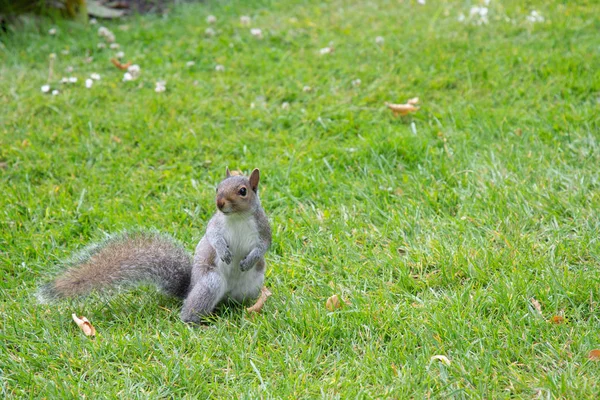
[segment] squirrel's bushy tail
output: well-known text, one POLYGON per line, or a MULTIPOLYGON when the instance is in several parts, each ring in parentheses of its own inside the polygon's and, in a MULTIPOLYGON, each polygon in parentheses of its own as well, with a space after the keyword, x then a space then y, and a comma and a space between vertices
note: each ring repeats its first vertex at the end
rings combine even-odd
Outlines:
POLYGON ((168 294, 183 298, 187 294, 191 279, 192 259, 181 244, 168 236, 152 231, 132 231, 110 236, 101 243, 88 246, 66 263, 66 270, 54 280, 41 287, 37 294, 41 303, 63 298, 87 295, 94 291, 133 285, 137 283, 154 283, 160 289, 168 294))

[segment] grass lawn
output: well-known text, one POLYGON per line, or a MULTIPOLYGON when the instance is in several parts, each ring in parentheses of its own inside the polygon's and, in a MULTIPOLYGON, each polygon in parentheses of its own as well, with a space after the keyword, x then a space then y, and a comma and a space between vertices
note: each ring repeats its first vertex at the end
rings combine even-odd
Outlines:
POLYGON ((66 21, 26 23, 0 41, 0 392, 3 398, 91 398, 594 398, 600 390, 600 363, 589 359, 590 350, 600 348, 600 68, 600 5, 595 1, 489 1, 488 13, 470 13, 473 1, 348 1, 214 1, 176 6, 167 16, 152 15, 87 26, 66 21), (54 274, 60 261, 106 233, 134 227, 156 228, 179 239, 192 251, 214 209, 214 188, 228 167, 245 171, 262 169, 262 202, 272 222, 274 241, 268 257, 267 287, 274 293, 259 316, 251 319, 241 307, 223 306, 203 329, 179 322, 180 303, 145 286, 110 298, 97 296, 50 305, 36 304, 35 288, 54 274), (139 78, 129 82, 109 60, 118 51, 142 69, 139 78), (400 103, 419 96, 421 110, 409 116, 395 118, 384 103, 400 103), (99 333, 94 341, 84 336, 71 319, 72 312, 89 318, 99 333), (100 24, 114 32, 120 49, 98 49, 100 24), (351 303, 332 313, 325 308, 326 299, 334 293, 351 303), (84 82, 94 72, 101 76, 88 90, 84 82), (166 92, 154 92, 158 80, 166 81, 166 92), (77 83, 60 84, 61 77, 77 76, 77 83), (261 28, 262 38, 251 35, 250 28, 261 28), (248 27, 239 20, 244 14, 252 18, 248 27), (48 82, 50 53, 56 54, 48 82), (46 83, 58 96, 40 91, 46 83))

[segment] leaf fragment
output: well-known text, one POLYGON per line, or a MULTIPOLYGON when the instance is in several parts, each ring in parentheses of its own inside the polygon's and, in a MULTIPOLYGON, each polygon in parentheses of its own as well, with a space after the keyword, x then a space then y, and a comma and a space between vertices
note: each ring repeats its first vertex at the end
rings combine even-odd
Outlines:
MULTIPOLYGON (((392 110, 394 116, 399 116, 397 115, 403 116, 407 115, 410 113, 415 112, 419 110, 419 108, 414 105, 409 103, 405 104, 399 104, 385 103, 388 108, 392 110)), ((413 100, 415 99, 410 99, 413 100)))
POLYGON ((535 309, 539 314, 540 315, 542 315, 542 309, 541 305, 536 299, 532 297, 530 301, 535 309))
POLYGON ((247 308, 247 312, 252 313, 257 313, 261 311, 268 297, 272 295, 272 293, 268 288, 264 287, 261 290, 261 295, 253 306, 247 308))
POLYGON ((550 320, 551 323, 556 324, 560 324, 564 322, 565 320, 565 318, 559 315, 554 315, 550 320))
POLYGON ((589 352, 588 359, 592 361, 600 361, 600 350, 598 349, 594 349, 589 352))
POLYGON ((111 58, 110 60, 113 64, 114 65, 121 70, 129 70, 127 69, 131 66, 131 62, 123 63, 121 63, 118 59, 114 58, 111 58))
POLYGON ((89 321, 86 317, 82 316, 83 317, 79 317, 74 313, 73 312, 72 317, 74 321, 80 328, 83 331, 86 336, 90 336, 94 337, 96 335, 96 331, 94 327, 89 321))
POLYGON ((328 311, 333 311, 342 307, 338 296, 337 295, 333 295, 327 299, 325 306, 328 311))
POLYGON ((446 356, 442 355, 435 355, 430 358, 431 361, 435 360, 438 360, 444 364, 448 366, 450 366, 451 362, 450 361, 446 356))

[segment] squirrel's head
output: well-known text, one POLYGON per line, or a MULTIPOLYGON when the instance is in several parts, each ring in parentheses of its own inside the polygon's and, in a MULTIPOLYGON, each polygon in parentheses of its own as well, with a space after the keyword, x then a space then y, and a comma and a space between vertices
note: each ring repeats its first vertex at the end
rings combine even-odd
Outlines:
POLYGON ((249 177, 238 175, 232 175, 228 168, 226 170, 226 178, 220 182, 217 188, 216 203, 218 209, 226 215, 244 212, 252 212, 259 203, 258 192, 258 185, 260 177, 259 169, 254 169, 249 177))

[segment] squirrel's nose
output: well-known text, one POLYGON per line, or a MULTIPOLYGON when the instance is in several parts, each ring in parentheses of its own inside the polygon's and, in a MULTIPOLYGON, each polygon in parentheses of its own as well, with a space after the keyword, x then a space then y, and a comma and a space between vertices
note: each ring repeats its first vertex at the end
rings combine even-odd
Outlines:
POLYGON ((225 205, 225 200, 222 198, 218 198, 216 202, 217 204, 217 206, 221 211, 225 205))

